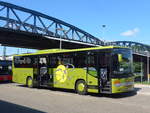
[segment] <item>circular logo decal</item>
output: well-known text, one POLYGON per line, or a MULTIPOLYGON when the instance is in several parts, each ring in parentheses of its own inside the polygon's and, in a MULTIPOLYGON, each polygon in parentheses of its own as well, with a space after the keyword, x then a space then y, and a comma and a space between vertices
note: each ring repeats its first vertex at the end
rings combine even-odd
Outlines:
POLYGON ((56 75, 56 80, 62 83, 66 81, 67 77, 67 69, 64 65, 60 65, 56 68, 55 77, 56 75))

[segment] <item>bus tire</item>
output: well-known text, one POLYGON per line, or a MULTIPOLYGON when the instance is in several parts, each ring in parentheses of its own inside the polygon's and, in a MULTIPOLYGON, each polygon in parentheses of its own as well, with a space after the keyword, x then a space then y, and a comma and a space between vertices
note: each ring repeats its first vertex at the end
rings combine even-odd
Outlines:
POLYGON ((33 81, 32 77, 27 77, 27 79, 26 83, 27 87, 32 88, 33 88, 33 81))
POLYGON ((86 95, 87 93, 87 86, 85 81, 83 80, 78 80, 76 83, 75 88, 76 92, 81 95, 86 95))

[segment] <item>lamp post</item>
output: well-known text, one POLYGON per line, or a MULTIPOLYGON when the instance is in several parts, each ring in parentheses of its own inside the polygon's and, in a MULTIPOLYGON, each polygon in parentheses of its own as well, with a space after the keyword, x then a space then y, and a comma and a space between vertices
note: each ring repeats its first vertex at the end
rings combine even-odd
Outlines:
POLYGON ((149 71, 149 58, 150 54, 149 56, 149 51, 147 51, 147 71, 148 83, 150 82, 149 71))
POLYGON ((66 31, 62 28, 56 28, 56 30, 59 30, 61 32, 60 37, 60 45, 59 46, 61 50, 62 48, 62 32, 64 32, 66 31))
POLYGON ((6 46, 1 45, 3 44, 0 44, 1 47, 3 46, 3 47, 2 51, 3 50, 2 56, 2 60, 6 60, 6 46))
POLYGON ((3 46, 3 60, 6 60, 6 46, 3 46))
POLYGON ((102 38, 105 46, 106 42, 104 39, 104 35, 105 33, 104 29, 105 31, 106 25, 104 23, 102 26, 102 38))

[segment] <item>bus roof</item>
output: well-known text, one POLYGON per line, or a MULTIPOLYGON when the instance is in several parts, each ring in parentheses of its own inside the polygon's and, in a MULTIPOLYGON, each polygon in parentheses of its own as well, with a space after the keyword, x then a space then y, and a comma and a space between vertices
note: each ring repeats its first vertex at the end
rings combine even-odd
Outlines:
POLYGON ((74 49, 50 49, 40 50, 34 53, 29 53, 17 55, 13 55, 16 56, 21 56, 34 55, 46 54, 53 53, 57 53, 70 52, 84 51, 92 50, 105 49, 121 48, 127 48, 127 47, 113 46, 99 46, 97 47, 86 48, 74 49))

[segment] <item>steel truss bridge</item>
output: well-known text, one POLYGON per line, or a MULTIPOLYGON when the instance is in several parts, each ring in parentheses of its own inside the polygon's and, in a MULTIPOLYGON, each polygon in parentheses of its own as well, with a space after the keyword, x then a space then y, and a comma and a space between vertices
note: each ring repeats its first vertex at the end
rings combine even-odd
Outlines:
POLYGON ((126 41, 104 42, 98 38, 74 26, 63 21, 47 15, 43 14, 39 12, 28 9, 8 3, 0 1, 0 42, 2 45, 9 46, 21 47, 30 48, 41 49, 54 48, 59 47, 56 45, 59 45, 59 41, 62 40, 64 44, 63 45, 64 48, 77 48, 82 47, 97 46, 114 45, 132 48, 135 54, 146 55, 146 51, 150 52, 150 46, 148 45, 143 44, 135 42, 126 41))
POLYGON ((65 43, 69 43, 68 44, 66 47, 64 44, 64 48, 72 48, 72 47, 76 48, 81 45, 86 46, 86 45, 90 46, 99 45, 104 45, 103 41, 84 31, 74 26, 63 21, 47 15, 43 14, 39 12, 28 9, 18 6, 8 3, 0 1, 0 34, 1 32, 0 43, 1 43, 5 45, 14 46, 33 48, 40 49, 52 48, 56 48, 58 44, 57 44, 60 39, 65 43), (73 42, 75 46, 71 46, 72 44, 73 42), (16 43, 16 42, 20 42, 21 43, 16 43))

